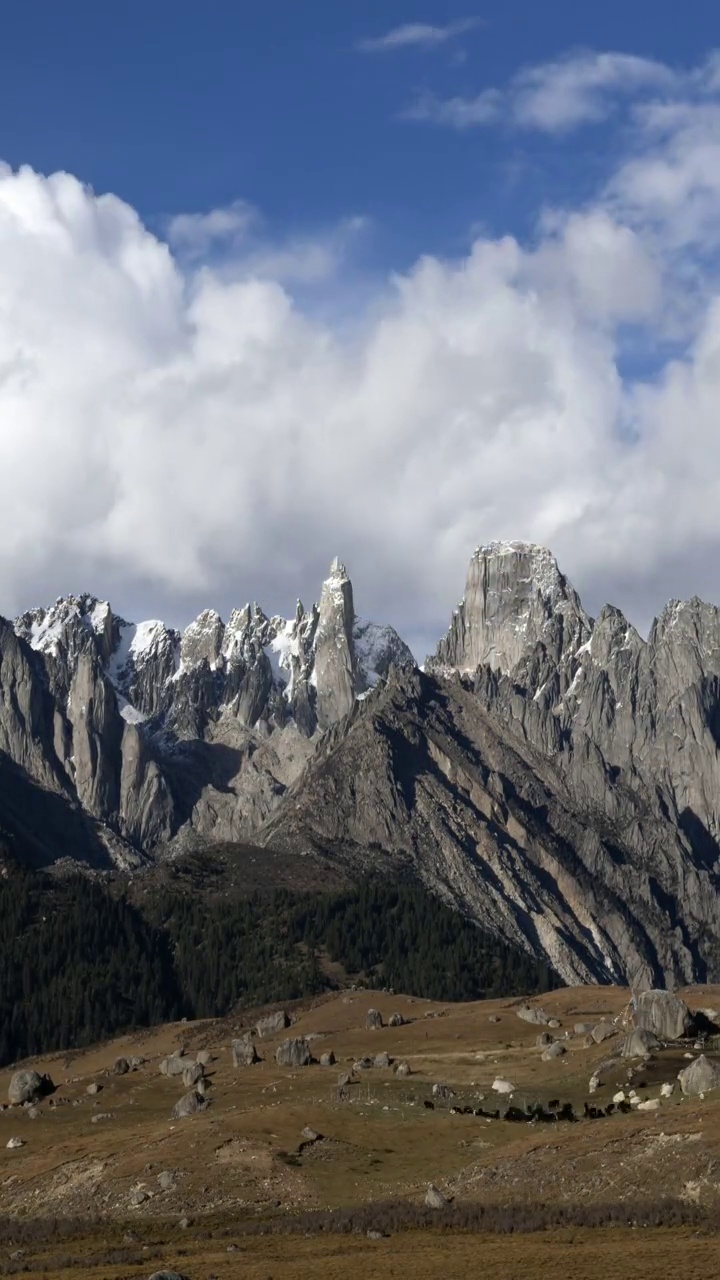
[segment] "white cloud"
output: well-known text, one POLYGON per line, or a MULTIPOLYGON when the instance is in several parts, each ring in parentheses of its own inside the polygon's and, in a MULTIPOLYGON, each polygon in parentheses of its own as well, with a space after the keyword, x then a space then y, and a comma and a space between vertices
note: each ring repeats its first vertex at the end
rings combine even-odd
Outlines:
MULTIPOLYGON (((165 613, 178 622, 209 603, 224 609, 257 597, 270 609, 290 608, 297 592, 312 597, 333 554, 342 554, 352 570, 360 609, 395 622, 411 639, 439 632, 460 592, 468 555, 477 542, 492 537, 529 537, 549 543, 595 606, 608 594, 642 624, 667 595, 701 593, 720 598, 720 530, 716 521, 720 483, 720 282, 692 237, 679 242, 675 230, 695 187, 632 185, 627 165, 644 159, 638 149, 592 205, 546 216, 533 247, 480 235, 462 260, 422 257, 410 271, 366 288, 351 325, 333 327, 302 306, 294 283, 318 278, 311 243, 290 237, 282 247, 243 237, 234 256, 187 265, 115 196, 96 196, 69 175, 0 169, 0 608, 6 614, 74 588, 106 593, 125 614, 165 613), (663 351, 667 313, 682 306, 689 287, 697 315, 689 338, 652 383, 640 383, 627 373, 627 332, 663 351), (282 258, 300 244, 309 255, 310 267, 282 258), (692 276, 702 265, 705 289, 698 296, 692 276)), ((634 147, 646 137, 653 165, 679 165, 688 126, 703 140, 715 124, 681 114, 640 124, 634 147)), ((720 189, 704 186, 703 218, 720 217, 720 189)))
POLYGON ((258 211, 251 205, 243 201, 236 201, 232 205, 215 209, 205 213, 184 213, 175 215, 169 220, 167 228, 168 240, 176 250, 189 256, 201 257, 215 245, 235 247, 244 239, 248 232, 258 221, 258 211))
POLYGON ((362 52, 385 52, 410 47, 433 47, 443 44, 485 24, 478 16, 444 25, 438 25, 422 23, 409 23, 398 26, 379 37, 362 39, 357 46, 362 52))
POLYGON ((580 125, 604 119, 615 110, 618 100, 642 92, 674 87, 680 78, 670 68, 656 61, 615 52, 599 53, 580 51, 557 60, 523 69, 513 77, 505 89, 487 88, 477 95, 444 99, 431 95, 423 95, 403 113, 406 118, 424 120, 461 129, 500 122, 522 128, 551 133, 562 133, 580 125))

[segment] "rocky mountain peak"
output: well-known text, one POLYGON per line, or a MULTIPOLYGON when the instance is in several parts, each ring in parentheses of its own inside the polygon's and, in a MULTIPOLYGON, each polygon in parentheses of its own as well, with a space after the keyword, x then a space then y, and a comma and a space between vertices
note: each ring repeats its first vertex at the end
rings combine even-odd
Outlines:
POLYGON ((512 541, 490 543, 476 548, 470 563, 464 596, 453 616, 449 632, 441 642, 429 666, 437 670, 450 669, 471 673, 482 665, 507 675, 540 642, 556 662, 576 650, 590 638, 593 623, 585 612, 575 590, 560 570, 552 553, 545 548, 532 543, 512 541))

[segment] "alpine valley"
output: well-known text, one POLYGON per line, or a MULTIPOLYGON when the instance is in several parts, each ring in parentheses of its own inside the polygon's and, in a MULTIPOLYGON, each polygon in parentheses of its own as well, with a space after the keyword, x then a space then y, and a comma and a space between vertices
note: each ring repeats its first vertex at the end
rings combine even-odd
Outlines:
POLYGON ((393 628, 358 618, 346 569, 335 560, 318 603, 307 611, 299 601, 294 618, 268 617, 256 604, 233 611, 227 622, 208 609, 180 634, 157 621, 129 624, 92 596, 69 597, 0 624, 0 847, 4 860, 44 868, 142 873, 197 850, 236 841, 289 860, 353 880, 375 872, 420 883, 469 920, 551 966, 565 983, 612 982, 648 986, 720 981, 720 610, 699 600, 669 603, 644 640, 619 611, 609 606, 593 621, 547 549, 512 541, 479 547, 471 558, 465 595, 434 655, 421 668, 393 628))

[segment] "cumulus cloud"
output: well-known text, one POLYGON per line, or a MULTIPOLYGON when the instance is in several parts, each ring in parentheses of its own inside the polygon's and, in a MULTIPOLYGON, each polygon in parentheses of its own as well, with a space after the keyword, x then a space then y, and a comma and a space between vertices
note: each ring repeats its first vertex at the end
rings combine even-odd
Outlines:
MULTIPOLYGON (((410 270, 367 287, 364 311, 336 328, 303 303, 295 275, 267 249, 263 269, 251 269, 243 239, 236 260, 180 256, 115 195, 96 195, 70 175, 0 169, 0 610, 9 614, 73 588, 107 594, 126 615, 155 613, 180 623, 209 603, 227 610, 255 597, 269 610, 291 609, 297 593, 313 599, 333 554, 343 555, 353 575, 360 610, 395 623, 422 652, 436 639, 461 591, 467 557, 479 540, 525 536, 549 544, 594 607, 609 596, 643 626, 667 596, 697 592, 720 598, 718 507, 720 456, 715 410, 720 397, 720 291, 717 274, 690 237, 658 235, 658 227, 674 227, 689 199, 665 195, 674 186, 630 183, 628 166, 643 159, 634 152, 592 204, 546 216, 532 245, 480 235, 461 259, 424 256, 410 270), (654 344, 690 287, 696 322, 651 379, 634 378, 627 354, 632 339, 654 344), (703 263, 704 289, 698 305, 690 267, 703 263)), ((677 165, 687 120, 682 115, 652 132, 652 164, 677 165)), ((710 145, 715 125, 694 116, 697 145, 710 145)), ((701 226, 720 193, 704 185, 701 226)))
POLYGON ((483 20, 477 16, 444 25, 438 25, 422 23, 409 23, 398 26, 378 37, 362 39, 357 46, 361 51, 371 53, 386 52, 409 47, 433 47, 441 45, 483 25, 483 20))
POLYGON ((665 65, 650 59, 614 52, 602 53, 579 51, 557 60, 521 69, 504 89, 488 88, 473 96, 455 96, 446 100, 430 94, 423 95, 403 113, 406 118, 427 121, 462 129, 501 122, 517 127, 551 133, 562 133, 582 125, 604 119, 615 111, 620 100, 644 91, 673 88, 679 81, 679 75, 665 65))

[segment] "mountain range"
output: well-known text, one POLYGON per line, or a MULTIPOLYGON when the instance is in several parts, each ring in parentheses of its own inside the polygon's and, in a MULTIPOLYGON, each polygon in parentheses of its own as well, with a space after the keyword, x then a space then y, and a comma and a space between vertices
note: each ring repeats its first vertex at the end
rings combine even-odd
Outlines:
POLYGON ((371 871, 418 879, 463 915, 549 963, 566 983, 618 981, 640 986, 720 980, 720 610, 697 599, 668 604, 644 640, 618 609, 608 606, 593 620, 548 550, 525 542, 498 542, 477 548, 470 561, 465 594, 433 656, 420 668, 396 630, 356 616, 351 582, 342 563, 334 560, 318 604, 288 619, 268 616, 256 604, 233 611, 227 622, 208 609, 181 633, 157 621, 129 624, 93 596, 68 597, 0 624, 0 850, 7 859, 43 866, 133 871, 215 842, 246 842, 358 876, 371 871))

